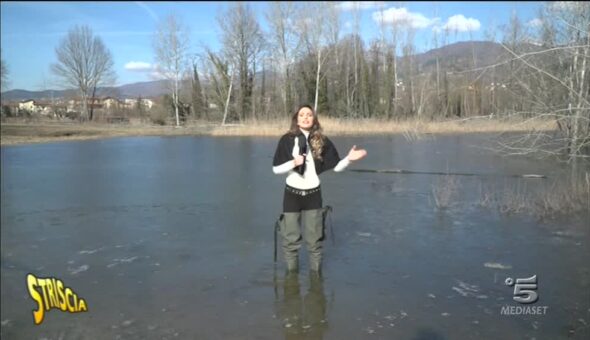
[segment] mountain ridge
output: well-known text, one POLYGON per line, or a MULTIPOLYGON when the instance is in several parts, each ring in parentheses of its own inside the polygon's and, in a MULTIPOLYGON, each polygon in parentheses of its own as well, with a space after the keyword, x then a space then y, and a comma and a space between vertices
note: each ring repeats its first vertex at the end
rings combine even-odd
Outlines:
MULTIPOLYGON (((441 66, 450 71, 461 71, 476 67, 487 66, 497 62, 501 59, 508 57, 508 52, 501 44, 488 41, 460 41, 413 55, 419 66, 419 72, 430 72, 436 64, 437 56, 441 66)), ((153 98, 168 93, 166 80, 155 80, 153 81, 138 82, 112 87, 102 87, 97 89, 97 97, 110 96, 120 98, 153 98)), ((67 90, 55 90, 33 91, 18 89, 1 92, 2 101, 43 100, 72 97, 76 95, 76 91, 71 89, 67 90)), ((520 49, 529 50, 536 50, 540 47, 525 43, 520 49)))
MULTIPOLYGON (((144 98, 152 98, 167 93, 166 86, 166 80, 157 80, 153 81, 138 82, 112 87, 101 87, 97 88, 97 96, 101 97, 108 96, 120 98, 136 98, 140 96, 144 98)), ((33 91, 21 89, 14 89, 0 93, 3 101, 42 100, 47 100, 72 97, 76 96, 77 91, 73 89, 57 90, 54 89, 38 91, 33 91)))

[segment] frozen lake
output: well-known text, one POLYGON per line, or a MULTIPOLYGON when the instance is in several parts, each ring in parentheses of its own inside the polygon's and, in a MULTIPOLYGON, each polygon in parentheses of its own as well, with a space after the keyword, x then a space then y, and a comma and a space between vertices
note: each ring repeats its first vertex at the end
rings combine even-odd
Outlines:
POLYGON ((1 339, 275 339, 279 338, 310 339, 587 339, 590 335, 590 217, 586 212, 567 218, 541 220, 528 214, 501 214, 496 210, 480 206, 481 188, 521 187, 534 192, 568 172, 564 165, 530 159, 504 158, 485 150, 486 135, 432 136, 410 142, 401 137, 332 137, 342 157, 355 144, 368 150, 368 157, 348 169, 402 169, 414 171, 472 173, 485 176, 457 176, 458 191, 449 209, 436 209, 432 193, 442 176, 420 174, 326 173, 321 176, 324 203, 334 207, 332 219, 335 238, 326 240, 323 278, 310 277, 304 251, 299 276, 286 276, 281 255, 276 266, 273 262, 273 226, 281 211, 284 176, 273 175, 270 167, 278 138, 144 137, 6 147, 1 148, 1 339), (72 315, 52 308, 39 327, 33 324, 32 310, 37 306, 27 291, 27 273, 40 277, 56 277, 86 301, 89 311, 72 315), (526 278, 537 275, 539 301, 528 306, 546 306, 546 315, 501 315, 503 306, 526 306, 513 300, 513 288, 505 284, 506 278, 526 278), (523 179, 509 176, 528 173, 545 174, 548 179, 523 179))

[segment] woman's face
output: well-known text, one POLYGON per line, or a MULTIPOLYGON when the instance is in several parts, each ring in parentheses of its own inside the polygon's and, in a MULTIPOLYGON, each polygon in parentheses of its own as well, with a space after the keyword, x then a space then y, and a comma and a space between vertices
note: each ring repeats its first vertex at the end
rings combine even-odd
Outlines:
POLYGON ((297 123, 299 127, 305 130, 310 130, 313 125, 314 121, 314 115, 312 110, 306 107, 304 107, 299 110, 297 119, 297 123))

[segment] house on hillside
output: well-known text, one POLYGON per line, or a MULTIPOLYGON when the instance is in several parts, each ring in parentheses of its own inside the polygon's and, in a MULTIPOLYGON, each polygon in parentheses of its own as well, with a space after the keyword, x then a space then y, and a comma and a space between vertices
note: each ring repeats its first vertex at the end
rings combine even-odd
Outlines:
POLYGON ((143 98, 142 101, 142 105, 149 110, 150 109, 154 106, 154 101, 150 99, 146 98, 143 98))
POLYGON ((66 112, 70 113, 71 112, 75 112, 77 108, 77 101, 73 99, 66 101, 66 112))
POLYGON ((102 101, 103 107, 107 109, 119 109, 121 105, 120 101, 116 98, 110 97, 106 97, 102 99, 102 101))
MULTIPOLYGON (((138 99, 127 98, 123 100, 123 104, 125 108, 130 109, 136 109, 138 104, 138 99)), ((153 107, 155 103, 152 99, 145 98, 141 98, 141 103, 143 107, 149 110, 153 107)))
POLYGON ((34 101, 34 110, 32 111, 43 115, 48 115, 52 113, 53 111, 53 107, 52 103, 43 101, 34 101))
POLYGON ((31 113, 35 113, 48 116, 51 115, 55 116, 67 111, 67 106, 56 102, 43 101, 29 100, 25 100, 18 103, 18 112, 26 111, 31 113))
POLYGON ((132 109, 136 108, 137 104, 137 99, 124 98, 123 103, 124 107, 128 109, 132 109))
MULTIPOLYGON (((67 113, 68 112, 81 112, 83 107, 83 102, 81 99, 77 98, 75 99, 71 99, 66 102, 67 113)), ((99 98, 88 98, 87 101, 87 106, 88 110, 94 110, 101 109, 105 107, 105 104, 103 100, 99 98)))
POLYGON ((19 111, 24 111, 35 112, 35 101, 31 99, 27 100, 24 100, 20 102, 19 101, 18 107, 19 111))

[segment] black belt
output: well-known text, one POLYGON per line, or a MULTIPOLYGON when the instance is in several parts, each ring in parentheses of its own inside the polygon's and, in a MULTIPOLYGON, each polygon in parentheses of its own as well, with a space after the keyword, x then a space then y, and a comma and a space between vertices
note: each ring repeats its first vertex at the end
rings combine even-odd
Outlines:
POLYGON ((287 185, 285 189, 289 192, 300 196, 304 196, 309 195, 313 193, 321 191, 320 190, 320 186, 317 187, 312 189, 303 190, 294 188, 287 185))

